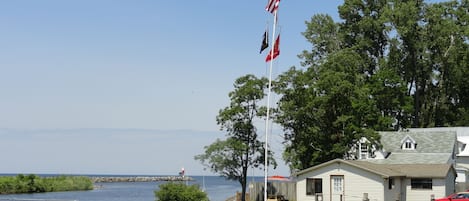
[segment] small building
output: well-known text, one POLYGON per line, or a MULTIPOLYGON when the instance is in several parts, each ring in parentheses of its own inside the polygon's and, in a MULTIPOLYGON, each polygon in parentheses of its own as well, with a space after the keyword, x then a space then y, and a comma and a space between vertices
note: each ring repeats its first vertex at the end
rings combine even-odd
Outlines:
POLYGON ((451 164, 379 164, 366 161, 336 159, 301 171, 294 174, 296 178, 296 196, 297 200, 306 201, 348 201, 358 200, 397 201, 429 201, 432 197, 439 198, 454 192, 455 186, 454 181, 456 176, 456 172, 451 164))
POLYGON ((308 201, 308 200, 317 201, 321 200, 328 201, 367 200, 388 201, 427 201, 433 198, 444 197, 456 191, 456 176, 461 173, 455 169, 457 167, 456 158, 461 149, 460 143, 454 130, 415 130, 411 131, 389 132, 379 132, 381 137, 379 146, 369 142, 366 138, 358 139, 356 145, 341 159, 337 159, 306 169, 294 174, 297 178, 297 200, 308 201))
POLYGON ((455 132, 457 137, 457 144, 456 161, 455 168, 457 172, 456 185, 456 191, 467 191, 469 188, 469 127, 435 127, 433 128, 413 128, 407 129, 411 132, 455 132))

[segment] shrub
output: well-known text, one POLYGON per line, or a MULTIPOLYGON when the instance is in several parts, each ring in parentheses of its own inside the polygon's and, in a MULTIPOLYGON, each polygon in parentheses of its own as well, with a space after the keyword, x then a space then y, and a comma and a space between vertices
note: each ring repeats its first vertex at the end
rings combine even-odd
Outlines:
POLYGON ((15 177, 8 176, 0 177, 0 194, 32 193, 47 192, 63 191, 86 190, 93 190, 93 184, 90 178, 88 177, 63 176, 53 177, 46 177, 42 178, 37 176, 33 174, 25 176, 25 175, 20 174, 15 177))
POLYGON ((155 191, 155 196, 157 201, 207 201, 209 200, 207 194, 201 190, 200 190, 199 186, 195 185, 186 185, 182 183, 178 183, 170 182, 168 183, 162 184, 159 186, 159 190, 155 191))

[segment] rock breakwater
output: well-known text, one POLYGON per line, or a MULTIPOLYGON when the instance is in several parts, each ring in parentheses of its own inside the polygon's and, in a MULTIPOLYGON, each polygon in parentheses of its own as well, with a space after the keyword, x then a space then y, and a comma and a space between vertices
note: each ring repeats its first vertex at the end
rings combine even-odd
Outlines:
POLYGON ((130 176, 120 177, 116 177, 112 176, 114 177, 90 177, 90 178, 94 183, 98 183, 119 182, 146 182, 167 181, 191 181, 194 179, 193 178, 185 176, 186 177, 178 176, 136 176, 134 177, 130 176))

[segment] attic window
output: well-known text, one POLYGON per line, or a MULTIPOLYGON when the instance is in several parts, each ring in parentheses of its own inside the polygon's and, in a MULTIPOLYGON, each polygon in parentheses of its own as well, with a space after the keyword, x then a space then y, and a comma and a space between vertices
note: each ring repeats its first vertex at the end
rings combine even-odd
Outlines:
POLYGON ((359 158, 362 159, 368 159, 369 157, 368 147, 366 143, 360 143, 360 153, 359 158))
POLYGON ((403 149, 412 149, 412 142, 405 142, 405 148, 403 149))
POLYGON ((406 136, 401 142, 401 148, 404 150, 415 150, 417 145, 417 144, 410 136, 406 136))

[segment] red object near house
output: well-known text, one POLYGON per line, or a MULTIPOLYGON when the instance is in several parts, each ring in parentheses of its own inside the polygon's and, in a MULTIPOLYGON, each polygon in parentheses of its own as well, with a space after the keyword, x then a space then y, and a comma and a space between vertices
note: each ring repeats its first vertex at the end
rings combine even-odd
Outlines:
POLYGON ((458 193, 455 193, 443 198, 435 199, 435 201, 454 201, 452 200, 457 201, 469 201, 469 192, 462 192, 458 193))
POLYGON ((266 179, 269 181, 291 181, 289 177, 286 177, 278 175, 272 175, 274 176, 270 176, 266 179))

